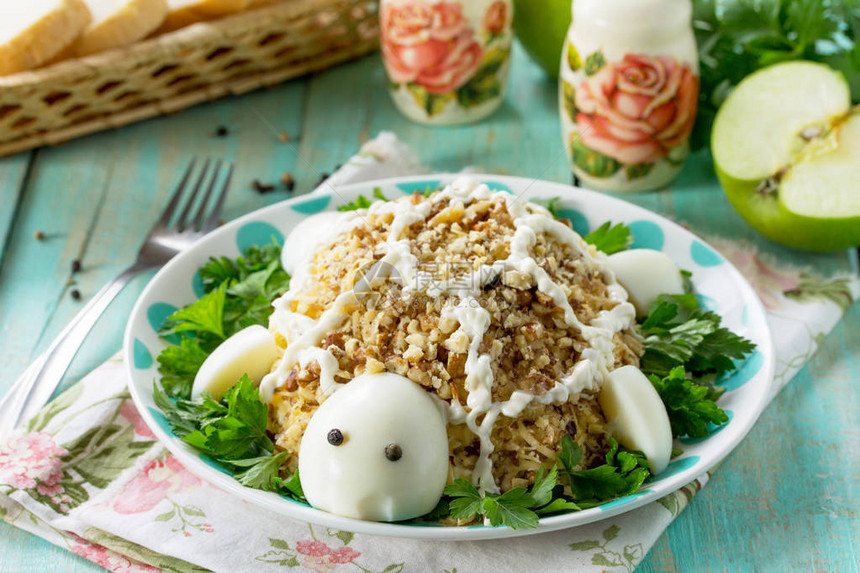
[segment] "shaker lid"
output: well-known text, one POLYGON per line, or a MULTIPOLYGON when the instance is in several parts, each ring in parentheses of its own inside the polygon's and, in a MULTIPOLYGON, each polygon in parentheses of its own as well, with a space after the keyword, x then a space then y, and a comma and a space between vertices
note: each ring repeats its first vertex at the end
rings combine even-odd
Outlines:
POLYGON ((580 23, 586 26, 613 28, 642 29, 649 28, 653 29, 672 28, 679 26, 688 26, 692 18, 692 0, 572 0, 572 17, 575 23, 580 23))

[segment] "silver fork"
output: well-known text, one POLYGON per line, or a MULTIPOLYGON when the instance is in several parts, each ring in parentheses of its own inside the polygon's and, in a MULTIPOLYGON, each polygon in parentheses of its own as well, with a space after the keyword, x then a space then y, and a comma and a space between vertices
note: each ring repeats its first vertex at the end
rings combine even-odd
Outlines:
POLYGON ((161 267, 177 254, 217 226, 220 215, 233 173, 233 164, 226 164, 227 174, 220 186, 214 205, 206 216, 207 207, 215 189, 223 165, 219 159, 210 177, 210 160, 206 159, 191 188, 190 195, 185 193, 194 172, 196 160, 191 161, 167 206, 154 226, 147 235, 134 263, 114 279, 101 288, 61 332, 46 351, 27 368, 0 403, 0 438, 4 437, 22 421, 30 418, 49 400, 90 330, 115 297, 133 277, 145 271, 161 267), (205 191, 192 216, 198 194, 205 186, 205 191), (178 211, 184 195, 188 195, 181 212, 178 211))

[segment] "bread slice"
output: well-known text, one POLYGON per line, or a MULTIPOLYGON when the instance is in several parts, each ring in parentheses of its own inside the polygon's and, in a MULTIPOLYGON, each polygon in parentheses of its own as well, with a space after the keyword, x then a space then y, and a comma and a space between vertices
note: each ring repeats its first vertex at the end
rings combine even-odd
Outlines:
POLYGON ((159 34, 172 31, 198 22, 210 20, 241 11, 248 7, 251 0, 167 0, 169 11, 162 25, 155 33, 159 34))
POLYGON ((83 0, 6 0, 0 6, 0 75, 7 75, 34 68, 46 62, 74 41, 85 29, 91 19, 89 9, 83 0))
POLYGON ((84 0, 92 15, 92 21, 84 32, 70 47, 70 53, 75 56, 85 56, 112 48, 127 45, 147 36, 162 24, 168 12, 167 0, 84 0))

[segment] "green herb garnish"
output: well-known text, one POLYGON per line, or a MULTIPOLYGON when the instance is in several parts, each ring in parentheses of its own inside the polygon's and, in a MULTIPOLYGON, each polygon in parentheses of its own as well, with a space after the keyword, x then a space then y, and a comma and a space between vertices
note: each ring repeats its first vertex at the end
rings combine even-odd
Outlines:
MULTIPOLYGON (((536 474, 535 481, 529 488, 517 487, 500 494, 483 493, 474 485, 463 479, 458 479, 444 489, 450 515, 456 519, 470 520, 477 516, 483 516, 494 526, 508 526, 514 529, 537 527, 539 515, 578 508, 574 503, 560 498, 553 500, 553 492, 557 485, 558 470, 553 466, 548 472, 541 467, 536 474)), ((444 515, 444 510, 437 506, 433 513, 437 515, 444 515)))
POLYGON ((599 250, 608 255, 627 249, 632 243, 632 234, 629 228, 625 224, 621 223, 614 225, 610 222, 606 222, 597 229, 584 237, 585 242, 593 245, 599 250))
MULTIPOLYGON (((372 201, 363 195, 358 195, 355 200, 344 205, 337 207, 337 210, 343 212, 365 209, 371 206, 372 201)), ((373 190, 372 195, 375 199, 383 201, 390 201, 383 193, 381 187, 375 187, 373 190)))
POLYGON ((271 311, 271 301, 285 292, 289 287, 290 276, 280 266, 280 247, 274 243, 263 247, 253 246, 235 260, 225 257, 211 258, 199 271, 204 293, 200 299, 170 315, 158 332, 163 336, 178 334, 182 336, 179 345, 166 348, 158 357, 159 367, 165 392, 172 397, 189 398, 194 377, 205 359, 219 344, 239 330, 255 324, 266 325, 271 311))
POLYGON ((756 347, 753 343, 721 326, 721 317, 715 313, 701 307, 693 294, 678 295, 663 295, 651 306, 649 315, 640 326, 640 331, 644 338, 645 353, 641 361, 641 370, 647 374, 654 374, 660 377, 667 376, 675 366, 684 366, 693 376, 712 375, 718 376, 737 367, 732 359, 742 359, 756 347))
POLYGON ((669 418, 673 436, 678 437, 687 436, 693 438, 705 437, 709 434, 708 423, 718 425, 728 422, 728 415, 714 401, 708 398, 709 388, 698 385, 686 378, 684 367, 679 366, 672 369, 667 377, 661 378, 653 374, 648 377, 657 391, 666 408, 669 418))
POLYGON ((568 434, 561 439, 562 453, 558 460, 567 474, 575 503, 583 508, 592 507, 609 500, 635 493, 651 474, 647 461, 642 453, 623 449, 614 438, 610 437, 610 448, 606 455, 605 463, 590 469, 580 470, 575 469, 581 460, 582 454, 579 446, 568 434))
POLYGON ((239 482, 249 487, 276 492, 304 501, 297 473, 284 482, 279 476, 280 465, 287 456, 286 452, 274 454, 274 445, 266 432, 268 408, 260 399, 257 388, 246 375, 219 401, 207 393, 195 400, 172 400, 155 384, 153 391, 154 401, 164 414, 175 435, 216 460, 221 465, 233 473, 239 482))

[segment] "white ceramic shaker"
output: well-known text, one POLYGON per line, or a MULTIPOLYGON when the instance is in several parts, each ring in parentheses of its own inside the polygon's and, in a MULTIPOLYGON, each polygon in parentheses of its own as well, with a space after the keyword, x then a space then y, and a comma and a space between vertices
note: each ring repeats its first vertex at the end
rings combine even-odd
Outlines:
POLYGON ((688 141, 696 116, 699 87, 698 56, 692 25, 692 0, 573 0, 572 19, 560 65, 559 102, 563 136, 572 168, 583 186, 606 191, 643 191, 664 188, 678 175, 689 150, 688 141))
POLYGON ((409 118, 420 123, 440 125, 462 124, 480 120, 493 112, 503 100, 507 80, 513 36, 512 28, 513 6, 511 0, 382 0, 380 6, 380 28, 383 59, 389 82, 389 90, 396 107, 409 118))

